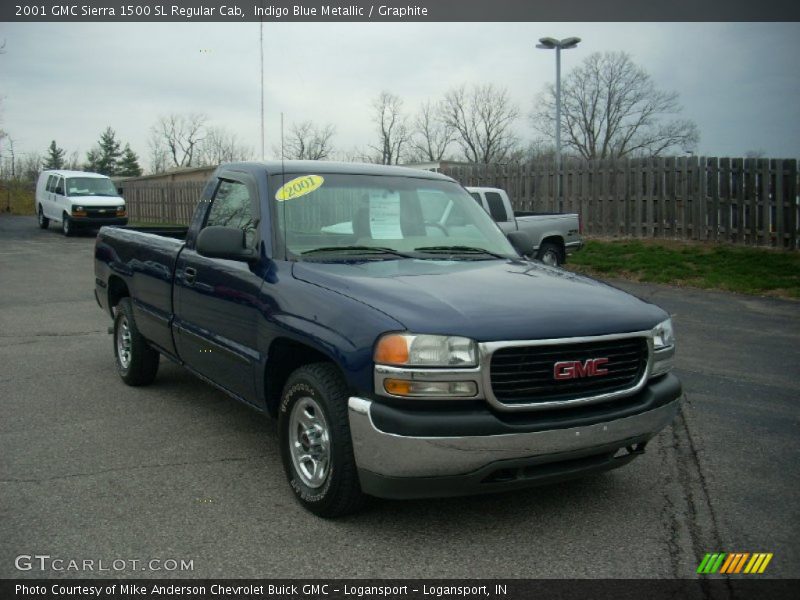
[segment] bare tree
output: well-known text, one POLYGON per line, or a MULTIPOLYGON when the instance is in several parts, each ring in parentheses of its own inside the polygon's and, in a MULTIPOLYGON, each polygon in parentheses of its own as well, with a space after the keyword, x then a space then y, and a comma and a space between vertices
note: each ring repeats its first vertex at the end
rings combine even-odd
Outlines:
MULTIPOLYGON (((205 125, 207 121, 207 115, 196 113, 181 115, 173 113, 159 118, 158 122, 153 128, 156 137, 164 146, 173 167, 189 167, 196 166, 199 156, 200 145, 205 136, 205 125)), ((151 160, 156 154, 160 158, 161 151, 154 151, 151 143, 151 160)))
POLYGON ((80 170, 82 164, 79 153, 76 149, 70 153, 68 158, 65 157, 64 168, 68 170, 80 170))
POLYGON ((36 182, 42 170, 43 158, 41 154, 37 152, 24 154, 19 160, 19 164, 16 170, 16 174, 21 180, 29 182, 36 182))
MULTIPOLYGON (((293 123, 284 142, 283 156, 288 159, 323 160, 330 158, 333 152, 332 139, 335 134, 335 127, 331 124, 319 126, 310 121, 304 121, 300 123, 293 123)), ((280 148, 273 148, 276 154, 280 155, 280 148)))
POLYGON ((347 150, 338 150, 333 153, 331 157, 334 160, 345 162, 359 162, 366 163, 375 162, 375 158, 374 153, 370 153, 369 148, 354 146, 347 150))
POLYGON ((429 161, 439 161, 444 159, 449 148, 455 140, 456 131, 452 124, 442 118, 442 105, 428 101, 423 103, 413 122, 413 135, 409 141, 412 157, 416 162, 429 161))
POLYGON ((491 84, 473 86, 469 91, 463 86, 447 92, 442 108, 442 119, 456 131, 456 141, 462 151, 464 158, 471 162, 481 163, 504 162, 518 149, 519 141, 514 131, 514 125, 519 115, 519 111, 509 98, 507 90, 498 88, 491 84))
POLYGON ((242 144, 235 133, 229 131, 222 127, 211 127, 206 130, 205 136, 200 146, 198 164, 217 165, 221 163, 243 161, 251 159, 254 154, 253 149, 242 144))
POLYGON ((372 104, 374 112, 373 118, 379 136, 377 144, 369 146, 376 154, 374 162, 391 165, 399 163, 405 146, 409 139, 410 134, 407 122, 407 118, 402 111, 403 101, 398 96, 387 91, 382 91, 372 104))
POLYGON ((166 144, 160 134, 154 128, 148 141, 149 154, 150 174, 162 173, 168 170, 170 162, 169 152, 167 148, 166 144))
MULTIPOLYGON (((677 93, 659 90, 648 73, 633 62, 629 54, 622 52, 592 53, 565 78, 562 87, 562 110, 561 136, 565 147, 588 159, 623 157, 632 155, 657 156, 673 148, 681 150, 696 147, 699 137, 697 126, 692 121, 677 118, 680 108, 677 93)), ((538 109, 532 115, 534 126, 545 136, 551 139, 555 137, 555 91, 551 84, 540 96, 538 109)))

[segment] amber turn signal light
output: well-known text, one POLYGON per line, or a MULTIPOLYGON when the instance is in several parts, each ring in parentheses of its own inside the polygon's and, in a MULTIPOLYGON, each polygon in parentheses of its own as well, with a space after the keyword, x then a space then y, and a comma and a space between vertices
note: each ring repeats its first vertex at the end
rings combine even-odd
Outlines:
POLYGON ((382 337, 378 342, 375 350, 374 359, 377 364, 403 365, 408 363, 409 355, 408 343, 405 336, 396 334, 382 337))

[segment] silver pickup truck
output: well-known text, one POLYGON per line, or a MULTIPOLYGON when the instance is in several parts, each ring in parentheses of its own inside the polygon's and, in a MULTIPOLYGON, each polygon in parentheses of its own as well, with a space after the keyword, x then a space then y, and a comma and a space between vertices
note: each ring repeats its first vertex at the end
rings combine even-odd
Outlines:
POLYGON ((507 193, 503 189, 484 187, 466 187, 467 190, 477 202, 481 205, 506 234, 513 231, 523 231, 533 240, 531 255, 549 265, 560 266, 566 261, 566 256, 582 246, 580 219, 579 214, 541 213, 514 211, 507 193))

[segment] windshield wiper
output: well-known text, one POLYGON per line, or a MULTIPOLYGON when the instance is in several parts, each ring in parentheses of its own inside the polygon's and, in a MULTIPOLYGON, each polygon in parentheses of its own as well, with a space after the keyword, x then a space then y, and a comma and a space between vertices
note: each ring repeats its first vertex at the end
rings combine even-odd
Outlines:
POLYGON ((364 254, 387 254, 407 258, 412 258, 411 255, 386 247, 352 245, 348 246, 329 246, 316 248, 302 252, 301 255, 307 255, 319 253, 340 252, 364 254))
POLYGON ((496 258, 505 259, 509 258, 508 256, 489 251, 485 249, 481 248, 466 246, 431 246, 427 247, 418 247, 413 250, 420 252, 443 254, 479 254, 491 256, 496 258))

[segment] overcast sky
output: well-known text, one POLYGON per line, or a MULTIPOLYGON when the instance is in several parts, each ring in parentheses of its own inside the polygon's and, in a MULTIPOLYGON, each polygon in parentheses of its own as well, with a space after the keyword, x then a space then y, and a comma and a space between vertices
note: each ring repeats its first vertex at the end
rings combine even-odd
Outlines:
MULTIPOLYGON (((439 98, 454 85, 490 82, 506 88, 525 116, 532 110, 537 95, 554 77, 554 52, 533 49, 537 37, 582 37, 581 46, 562 55, 564 75, 591 52, 624 49, 650 73, 659 87, 679 93, 685 116, 694 120, 702 131, 698 154, 739 157, 749 150, 761 150, 772 157, 800 157, 800 23, 626 23, 404 23, 400 24, 268 23, 264 25, 266 153, 269 158, 278 142, 281 111, 287 124, 308 119, 336 125, 335 148, 343 150, 366 146, 374 137, 369 103, 384 88, 402 97, 410 113, 424 100, 439 98)), ((259 24, 185 23, 0 23, 0 39, 6 39, 6 53, 0 57, 0 127, 12 136, 18 153, 44 152, 52 139, 69 152, 79 150, 82 158, 109 124, 147 163, 149 130, 161 114, 205 112, 213 125, 225 126, 259 154, 259 24)), ((517 123, 522 139, 535 137, 527 116, 517 123)))

